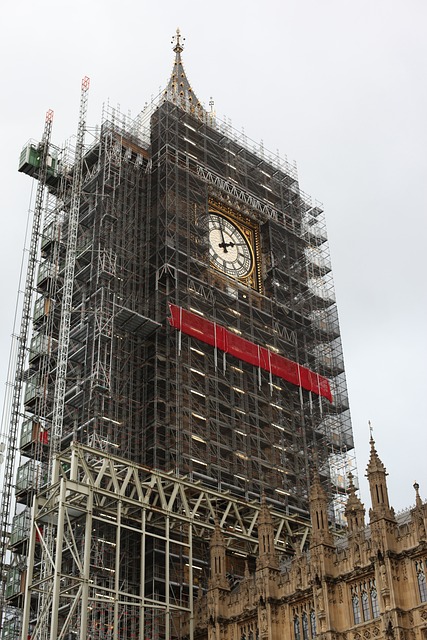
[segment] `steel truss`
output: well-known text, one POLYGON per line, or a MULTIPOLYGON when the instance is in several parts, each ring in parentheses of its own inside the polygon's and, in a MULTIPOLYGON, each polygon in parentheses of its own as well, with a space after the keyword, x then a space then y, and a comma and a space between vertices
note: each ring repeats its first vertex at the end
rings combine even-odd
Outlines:
MULTIPOLYGON (((200 574, 206 569, 199 562, 199 547, 209 540, 217 521, 225 535, 228 554, 255 556, 258 544, 257 532, 260 503, 242 500, 168 473, 157 471, 83 445, 73 444, 68 450, 58 455, 54 462, 52 484, 37 495, 33 508, 23 627, 26 631, 33 622, 32 640, 41 639, 49 627, 51 638, 63 639, 74 633, 81 638, 98 637, 100 623, 108 627, 105 637, 118 640, 131 625, 134 636, 142 639, 151 620, 163 620, 166 637, 176 634, 182 622, 190 620, 190 639, 192 639, 193 601, 203 581, 200 574), (144 562, 149 548, 160 550, 163 560, 165 591, 153 593, 151 588, 146 594, 144 586, 153 567, 151 562, 144 562), (133 560, 138 580, 131 583, 122 579, 122 554, 130 539, 133 545, 133 560), (186 589, 174 592, 175 570, 178 558, 181 572, 185 566, 186 589), (96 548, 110 547, 111 554, 103 554, 103 566, 94 571, 96 548), (52 554, 44 533, 51 526, 55 531, 56 545, 52 554), (38 610, 37 620, 32 620, 35 600, 43 599, 43 608, 38 610), (51 569, 42 575, 40 566, 47 566, 51 569), (99 610, 103 620, 110 620, 109 624, 100 622, 99 610)), ((276 548, 282 554, 289 554, 298 546, 302 550, 308 533, 307 521, 287 517, 278 511, 272 510, 276 548)))

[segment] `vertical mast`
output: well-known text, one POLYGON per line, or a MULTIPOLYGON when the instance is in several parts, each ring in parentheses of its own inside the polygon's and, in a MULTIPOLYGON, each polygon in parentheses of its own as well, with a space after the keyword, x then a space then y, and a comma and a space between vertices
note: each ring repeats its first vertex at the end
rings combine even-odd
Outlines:
MULTIPOLYGON (((53 111, 49 110, 46 114, 44 130, 41 142, 38 149, 40 156, 38 174, 38 181, 33 218, 23 302, 22 316, 17 349, 15 374, 13 386, 10 415, 10 421, 4 434, 6 447, 3 496, 0 515, 0 575, 3 575, 8 539, 9 520, 11 512, 11 502, 17 445, 18 430, 21 414, 22 389, 26 360, 28 339, 34 288, 34 281, 40 238, 40 232, 44 211, 44 203, 48 164, 48 159, 53 117, 53 111)), ((4 581, 1 579, 1 589, 2 601, 4 594, 4 581)))
MULTIPOLYGON (((80 108, 70 201, 70 207, 68 221, 68 230, 61 304, 61 316, 59 332, 55 385, 54 394, 48 477, 48 486, 52 481, 55 455, 60 449, 63 421, 69 348, 69 342, 72 307, 78 224, 81 196, 82 174, 89 82, 89 78, 83 77, 81 91, 80 108)), ((53 606, 51 602, 52 592, 46 589, 42 592, 38 610, 38 619, 36 627, 33 631, 33 637, 45 640, 57 637, 58 629, 58 619, 56 615, 50 615, 58 609, 58 591, 56 586, 53 596, 53 606)), ((42 562, 42 580, 47 581, 56 574, 55 550, 59 544, 58 540, 63 537, 54 531, 54 525, 50 522, 44 527, 44 550, 42 562)), ((26 590, 23 620, 23 634, 28 627, 30 610, 30 594, 26 590)), ((28 573, 32 574, 33 568, 30 564, 28 573)))
POLYGON ((63 422, 67 367, 69 347, 69 341, 73 291, 79 211, 80 206, 85 133, 88 96, 90 80, 85 76, 82 81, 79 118, 77 134, 77 139, 71 197, 65 267, 58 349, 57 371, 54 395, 53 415, 51 439, 51 461, 54 454, 59 451, 63 422))

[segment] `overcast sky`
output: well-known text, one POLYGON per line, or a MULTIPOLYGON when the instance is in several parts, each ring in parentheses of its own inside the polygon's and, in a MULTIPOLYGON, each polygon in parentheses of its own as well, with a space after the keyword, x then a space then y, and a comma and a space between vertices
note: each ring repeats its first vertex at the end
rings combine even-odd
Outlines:
POLYGON ((55 110, 52 141, 59 146, 76 131, 82 77, 90 76, 88 125, 100 124, 103 102, 108 101, 135 116, 168 81, 174 57, 170 42, 178 25, 186 39, 183 57, 186 73, 199 99, 207 105, 212 95, 218 116, 230 118, 234 127, 297 164, 301 188, 325 205, 342 335, 362 499, 369 507, 369 494, 364 476, 369 454, 368 420, 372 421, 378 453, 388 469, 390 501, 397 511, 414 504, 413 481, 418 480, 423 500, 427 497, 426 451, 427 309, 426 293, 427 117, 427 5, 425 0, 217 0, 208 4, 192 0, 123 0, 117 3, 110 0, 23 0, 3 5, 0 49, 2 71, 1 166, 1 219, 0 252, 2 313, 0 317, 0 383, 4 388, 32 180, 16 171, 20 150, 29 138, 41 139, 46 110, 55 110))

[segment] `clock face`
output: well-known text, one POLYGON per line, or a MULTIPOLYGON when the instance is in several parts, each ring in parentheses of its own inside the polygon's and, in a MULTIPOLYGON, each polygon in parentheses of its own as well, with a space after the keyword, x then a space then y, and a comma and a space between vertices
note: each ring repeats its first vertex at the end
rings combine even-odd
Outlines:
POLYGON ((220 271, 232 277, 246 277, 253 271, 254 265, 254 259, 251 247, 241 230, 225 217, 213 212, 209 212, 209 248, 211 263, 220 271))

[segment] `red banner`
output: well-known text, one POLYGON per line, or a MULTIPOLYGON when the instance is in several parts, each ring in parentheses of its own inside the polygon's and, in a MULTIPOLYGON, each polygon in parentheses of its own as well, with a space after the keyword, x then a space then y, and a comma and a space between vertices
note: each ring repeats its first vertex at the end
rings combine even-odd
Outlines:
POLYGON ((265 370, 286 381, 326 398, 332 403, 332 397, 329 382, 326 378, 290 360, 235 334, 224 327, 175 305, 169 304, 171 315, 169 319, 170 325, 186 334, 223 351, 243 361, 265 370))

